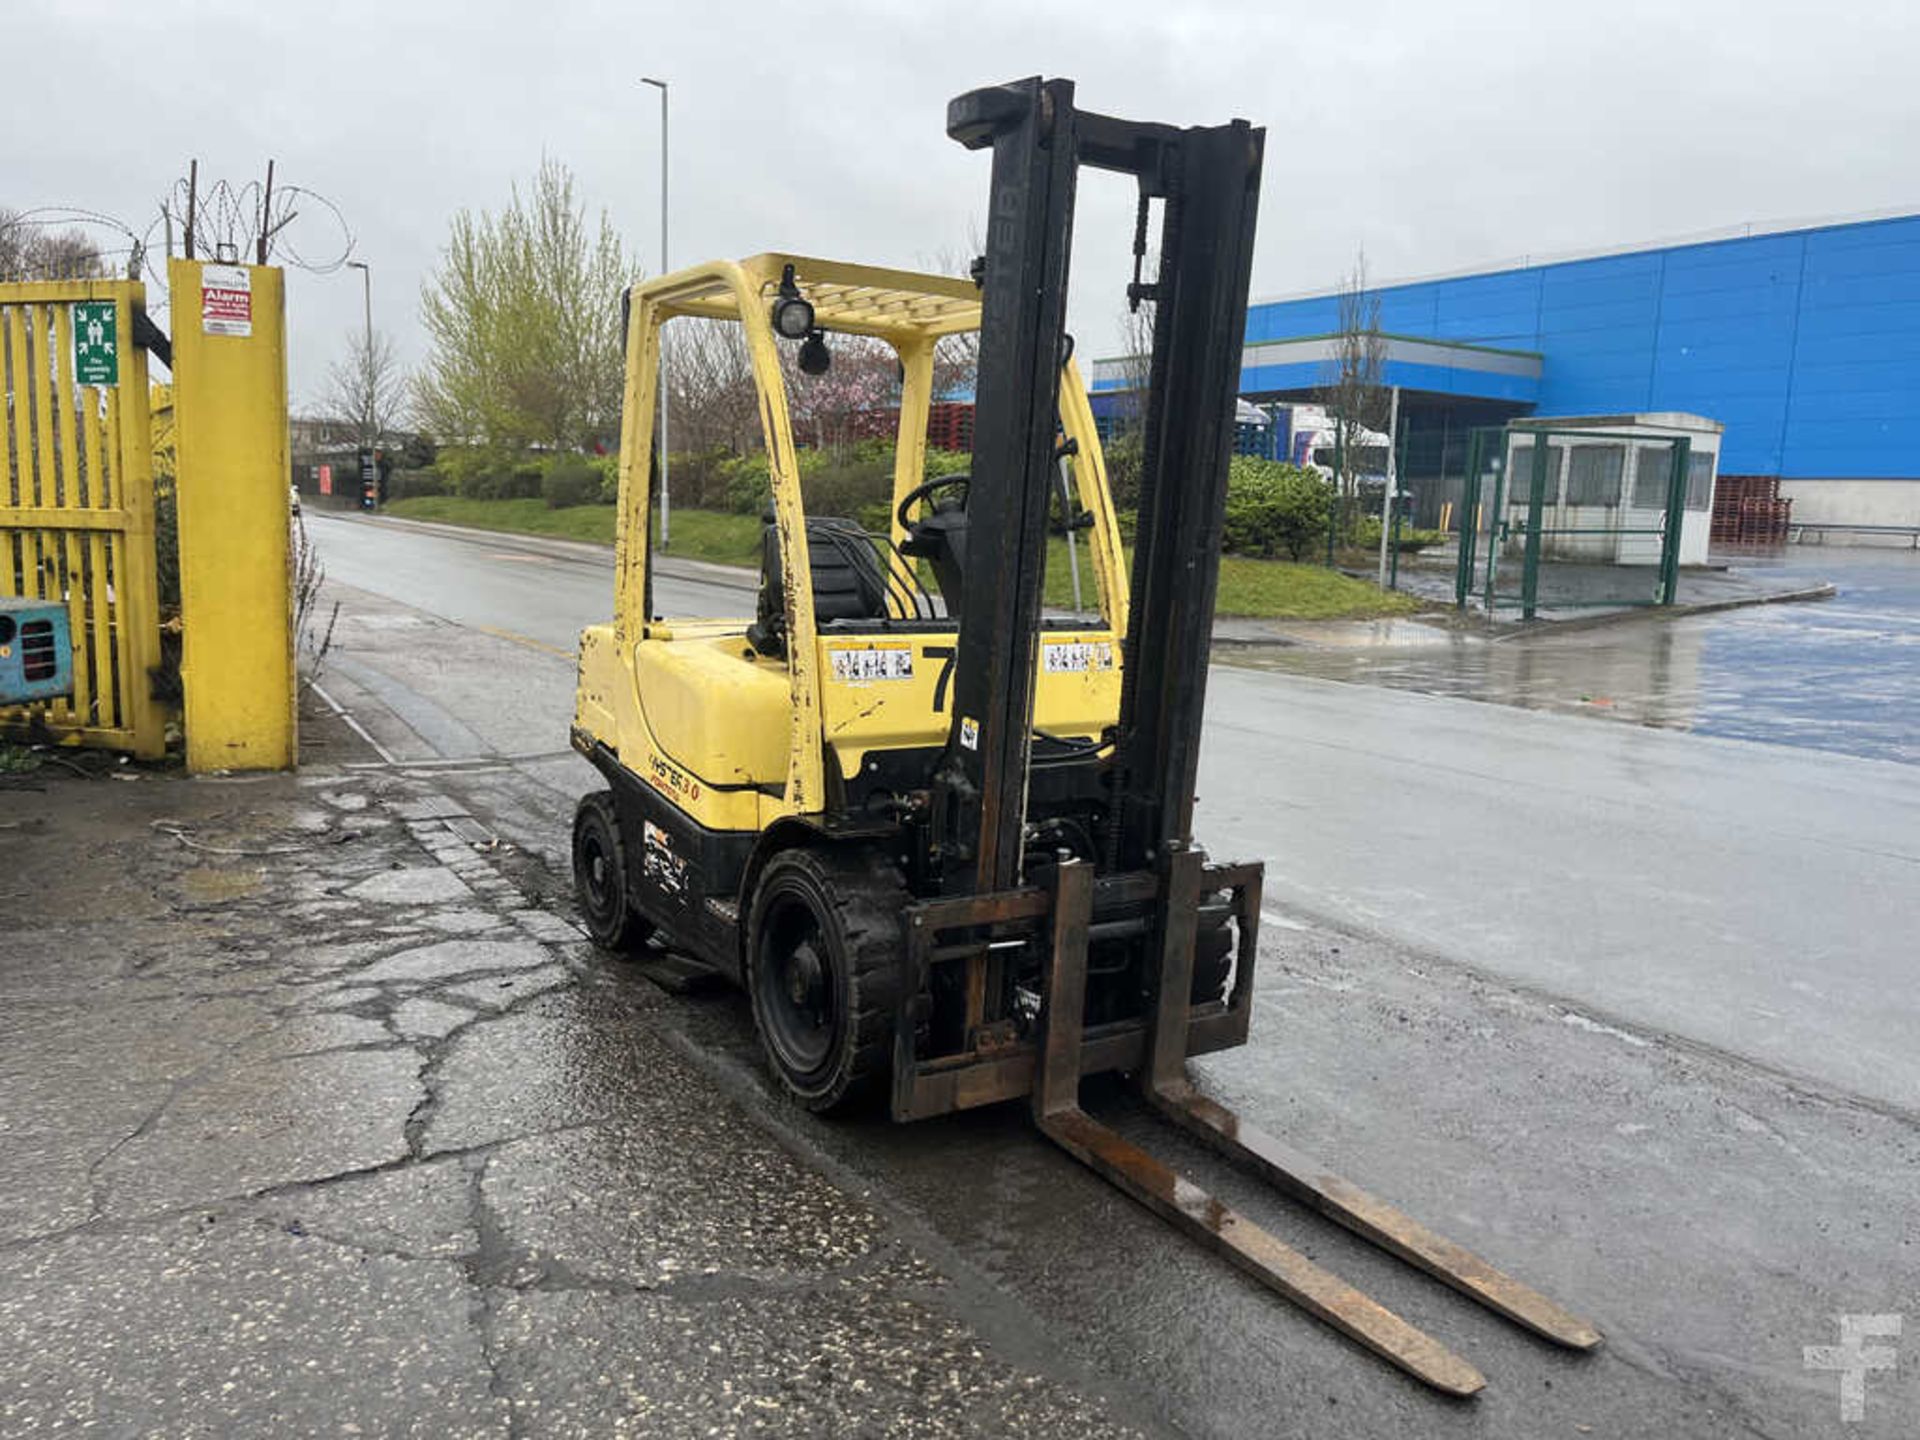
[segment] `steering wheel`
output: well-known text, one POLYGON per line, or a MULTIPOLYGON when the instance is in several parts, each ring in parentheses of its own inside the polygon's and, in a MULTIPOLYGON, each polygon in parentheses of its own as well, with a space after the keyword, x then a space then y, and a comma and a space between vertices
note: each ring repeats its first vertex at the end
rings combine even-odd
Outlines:
POLYGON ((929 501, 936 495, 950 489, 958 489, 961 493, 959 497, 961 505, 965 504, 967 490, 970 486, 970 474, 962 472, 933 477, 916 486, 901 499, 896 511, 896 517, 903 530, 910 527, 909 513, 916 505, 929 501))

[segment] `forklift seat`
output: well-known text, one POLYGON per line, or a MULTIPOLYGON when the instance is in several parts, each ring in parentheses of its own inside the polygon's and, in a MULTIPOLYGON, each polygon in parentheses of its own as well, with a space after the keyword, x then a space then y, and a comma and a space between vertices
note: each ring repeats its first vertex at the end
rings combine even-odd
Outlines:
MULTIPOLYGON (((836 621, 888 619, 887 582, 871 537, 854 521, 837 517, 809 517, 806 526, 816 626, 824 628, 836 621)), ((785 617, 782 567, 778 527, 769 516, 763 529, 760 585, 756 619, 746 632, 750 644, 762 655, 775 656, 785 654, 785 617)))

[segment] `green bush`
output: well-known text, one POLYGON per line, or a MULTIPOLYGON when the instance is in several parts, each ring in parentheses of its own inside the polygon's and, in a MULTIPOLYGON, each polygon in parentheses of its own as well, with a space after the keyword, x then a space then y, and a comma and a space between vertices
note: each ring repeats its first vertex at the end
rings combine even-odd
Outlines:
POLYGON ((1276 558, 1283 550, 1288 558, 1299 562, 1326 536, 1332 487, 1315 470, 1250 456, 1235 456, 1230 465, 1222 547, 1226 552, 1276 558))
POLYGON ((1142 463, 1142 439, 1140 430, 1136 427, 1117 435, 1102 446, 1112 500, 1116 510, 1130 514, 1138 509, 1142 463))
POLYGON ((426 470, 434 467, 437 455, 437 448, 433 441, 422 434, 415 433, 407 436, 402 443, 398 460, 398 468, 410 470, 426 470))
MULTIPOLYGON (((1412 554, 1426 548, 1444 543, 1449 537, 1446 531, 1414 528, 1403 524, 1398 535, 1396 548, 1403 553, 1412 554)), ((1355 529, 1355 548, 1377 551, 1381 541, 1381 520, 1376 515, 1361 518, 1355 529)))
MULTIPOLYGON (((728 507, 726 464, 737 458, 728 447, 720 446, 703 451, 672 453, 670 465, 670 480, 673 504, 691 509, 724 510, 728 507)), ((615 464, 615 483, 617 488, 617 464, 615 464)))
POLYGON ((434 468, 444 481, 447 493, 470 499, 520 499, 541 497, 545 464, 540 457, 524 453, 481 447, 451 447, 439 451, 434 468))
MULTIPOLYGON (((863 519, 877 507, 884 516, 891 503, 895 457, 893 444, 885 440, 863 440, 836 452, 807 448, 797 451, 804 500, 808 515, 863 519)), ((727 456, 713 462, 712 505, 739 514, 759 514, 767 507, 771 493, 768 466, 764 455, 758 452, 744 456, 727 456)), ((930 448, 926 451, 923 473, 927 478, 970 471, 971 454, 930 448)), ((683 493, 677 470, 673 486, 676 498, 683 493)), ((868 528, 885 529, 885 522, 868 528)))
MULTIPOLYGON (((926 478, 962 473, 970 473, 972 465, 972 456, 970 452, 929 448, 925 453, 923 473, 926 478)), ((887 457, 889 468, 892 464, 892 455, 890 451, 887 457)))
POLYGON ((389 501, 413 498, 440 496, 450 493, 447 479, 435 468, 422 469, 398 470, 390 475, 386 494, 389 501))
POLYGON ((526 456, 515 460, 511 465, 500 498, 537 498, 541 496, 546 464, 538 457, 526 456))
POLYGON ((892 494, 893 467, 890 455, 885 459, 855 458, 843 463, 826 463, 809 476, 803 474, 802 488, 805 507, 809 516, 831 516, 856 518, 863 508, 875 505, 886 506, 892 494))
POLYGON ((441 477, 449 494, 465 495, 483 472, 490 468, 495 459, 493 452, 482 449, 462 447, 446 447, 437 454, 434 468, 441 477))
POLYGON ((448 492, 464 498, 485 499, 505 498, 511 479, 512 457, 504 452, 478 447, 444 448, 437 457, 435 469, 442 477, 448 492))
POLYGON ((599 503, 602 491, 602 474, 586 456, 564 454, 550 458, 545 466, 541 482, 541 495, 549 509, 559 509, 599 503))
POLYGON ((764 456, 732 457, 721 465, 722 485, 727 511, 740 514, 760 514, 772 498, 769 469, 764 456))
MULTIPOLYGON (((733 513, 758 515, 764 512, 772 499, 769 466, 764 452, 756 450, 744 455, 727 457, 717 463, 715 474, 715 483, 724 508, 733 513)), ((827 459, 820 451, 804 449, 796 452, 804 487, 810 475, 817 474, 827 459)))
POLYGON ((618 502, 619 468, 617 455, 608 454, 585 457, 596 477, 599 488, 598 503, 612 504, 618 502))

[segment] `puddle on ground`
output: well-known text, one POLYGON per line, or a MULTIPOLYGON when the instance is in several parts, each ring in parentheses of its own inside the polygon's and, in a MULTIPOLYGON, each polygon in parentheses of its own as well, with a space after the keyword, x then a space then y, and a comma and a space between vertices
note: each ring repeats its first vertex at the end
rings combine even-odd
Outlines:
POLYGON ((1400 650, 1482 643, 1483 637, 1439 624, 1404 618, 1388 618, 1383 620, 1338 622, 1334 624, 1272 622, 1266 627, 1285 644, 1337 650, 1360 650, 1375 649, 1400 650))
POLYGON ((1785 577, 1832 581, 1839 591, 1832 600, 1770 605, 1670 620, 1642 614, 1597 627, 1479 633, 1405 620, 1349 625, 1276 627, 1291 644, 1273 648, 1222 647, 1222 663, 1559 712, 1593 715, 1637 724, 1814 748, 1906 763, 1920 760, 1920 553, 1887 551, 1795 549, 1770 564, 1785 577))
POLYGON ((189 901, 200 904, 222 903, 248 897, 258 892, 264 884, 263 876, 257 871, 207 868, 203 867, 182 872, 179 878, 180 889, 189 901))

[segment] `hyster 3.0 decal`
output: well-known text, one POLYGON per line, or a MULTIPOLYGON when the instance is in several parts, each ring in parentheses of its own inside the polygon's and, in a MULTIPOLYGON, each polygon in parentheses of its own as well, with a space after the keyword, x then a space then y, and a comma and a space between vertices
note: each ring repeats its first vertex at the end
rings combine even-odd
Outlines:
POLYGON ((700 783, 656 755, 650 758, 646 776, 656 788, 682 799, 690 801, 698 800, 701 793, 700 783))

